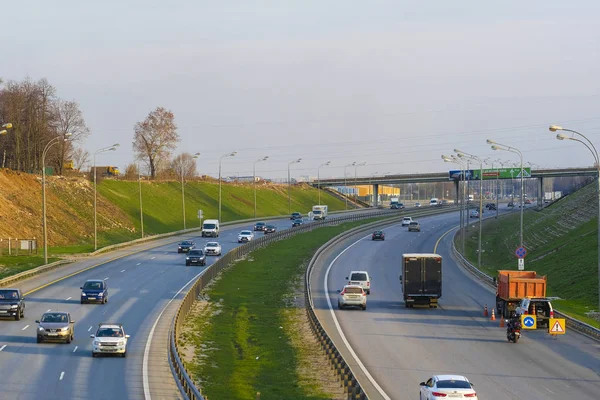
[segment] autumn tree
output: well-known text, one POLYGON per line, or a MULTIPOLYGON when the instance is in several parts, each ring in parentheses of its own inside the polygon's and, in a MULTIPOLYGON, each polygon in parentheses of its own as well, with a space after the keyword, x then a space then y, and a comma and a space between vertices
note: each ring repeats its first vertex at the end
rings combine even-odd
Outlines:
POLYGON ((72 151, 71 158, 73 161, 75 170, 82 170, 90 161, 90 152, 81 147, 77 147, 72 151))
POLYGON ((196 170, 196 165, 195 156, 189 153, 184 152, 174 158, 171 163, 171 168, 176 175, 181 178, 182 174, 184 178, 188 178, 195 177, 197 173, 196 170))
POLYGON ((179 140, 179 136, 172 112, 161 107, 158 107, 147 116, 145 120, 136 124, 134 128, 134 134, 133 149, 138 159, 146 160, 149 168, 151 179, 155 179, 158 167, 167 163, 179 140))

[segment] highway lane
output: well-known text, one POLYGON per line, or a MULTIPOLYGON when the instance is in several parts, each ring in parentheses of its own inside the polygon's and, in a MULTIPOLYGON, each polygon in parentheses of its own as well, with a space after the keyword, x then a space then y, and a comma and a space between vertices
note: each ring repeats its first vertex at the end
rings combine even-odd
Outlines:
MULTIPOLYGON (((328 332, 335 332, 335 327, 323 296, 325 269, 331 263, 328 285, 333 304, 336 305, 337 289, 341 288, 349 271, 353 269, 367 269, 374 276, 367 311, 355 310, 334 310, 335 315, 348 341, 368 371, 391 399, 417 398, 418 383, 437 373, 454 373, 467 375, 475 384, 481 399, 597 399, 600 386, 600 360, 598 343, 574 332, 554 339, 542 331, 524 332, 524 336, 517 345, 506 342, 505 329, 483 317, 483 307, 486 303, 491 311, 494 301, 494 293, 475 280, 456 265, 450 255, 451 234, 446 235, 440 242, 437 250, 444 258, 444 287, 439 309, 405 309, 398 277, 400 273, 400 255, 405 252, 432 252, 440 236, 457 224, 457 214, 420 218, 423 231, 419 234, 398 226, 386 228, 386 242, 373 242, 358 236, 339 245, 313 275, 312 286, 317 311, 328 332), (359 240, 332 263, 335 256, 359 240)), ((370 398, 386 398, 377 393, 370 398)), ((339 347, 340 341, 334 333, 334 340, 339 347)))
MULTIPOLYGON (((26 317, 20 321, 0 320, 0 372, 2 379, 2 399, 79 399, 98 399, 102 398, 127 399, 144 398, 142 382, 142 363, 148 334, 158 315, 172 297, 187 283, 203 271, 204 267, 185 267, 185 254, 178 254, 175 245, 170 244, 126 256, 60 281, 33 293, 26 298, 26 317), (91 358, 91 335, 99 322, 122 322, 126 331, 131 337, 128 346, 128 354, 126 359, 111 357, 91 358), (36 320, 47 310, 70 312, 75 322, 75 341, 68 345, 64 344, 36 343, 36 320), (80 287, 86 279, 107 279, 109 290, 109 300, 106 305, 80 304, 80 287)), ((177 398, 176 387, 171 376, 171 382, 150 382, 154 398, 177 398)), ((216 239, 222 244, 224 253, 238 245, 237 234, 241 227, 223 229, 220 238, 216 239)), ((290 227, 289 218, 271 222, 281 229, 290 227)), ((212 238, 192 237, 200 247, 212 238)), ((208 266, 218 257, 208 257, 208 266)), ((243 228, 251 228, 252 224, 248 223, 243 228)), ((24 286, 31 286, 31 282, 27 282, 24 286)))

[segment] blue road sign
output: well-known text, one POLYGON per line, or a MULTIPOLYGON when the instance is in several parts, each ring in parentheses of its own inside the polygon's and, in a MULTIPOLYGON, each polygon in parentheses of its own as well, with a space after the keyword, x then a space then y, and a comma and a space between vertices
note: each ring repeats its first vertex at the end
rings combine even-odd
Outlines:
MULTIPOLYGON (((462 176, 462 170, 453 170, 449 171, 449 180, 463 180, 462 176)), ((465 178, 464 180, 469 180, 473 177, 474 173, 474 170, 465 170, 465 178)))
POLYGON ((523 319, 523 325, 527 328, 532 328, 536 323, 536 321, 534 317, 530 316, 524 316, 523 319))
POLYGON ((523 247, 521 246, 516 249, 515 254, 517 257, 518 258, 525 258, 525 257, 527 254, 527 250, 523 247))

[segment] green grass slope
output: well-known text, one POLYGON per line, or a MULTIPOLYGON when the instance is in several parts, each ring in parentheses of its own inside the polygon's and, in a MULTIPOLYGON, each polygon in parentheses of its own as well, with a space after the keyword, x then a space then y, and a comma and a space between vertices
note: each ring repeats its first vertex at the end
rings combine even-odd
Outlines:
MULTIPOLYGON (((548 276, 548 296, 556 296, 562 299, 554 302, 556 308, 567 313, 574 314, 589 322, 593 321, 584 315, 598 308, 598 265, 597 206, 596 189, 593 184, 585 187, 542 211, 524 210, 524 221, 523 240, 528 252, 525 262, 525 269, 535 271, 540 274, 548 276)), ((513 252, 519 246, 520 216, 518 208, 512 213, 497 220, 491 219, 484 222, 482 241, 482 266, 487 273, 494 276, 497 270, 505 269, 517 270, 517 260, 513 252)), ((469 229, 466 245, 466 256, 473 264, 477 263, 478 229, 469 229)), ((459 245, 459 235, 455 237, 459 245)), ((472 228, 478 224, 471 224, 472 228)))

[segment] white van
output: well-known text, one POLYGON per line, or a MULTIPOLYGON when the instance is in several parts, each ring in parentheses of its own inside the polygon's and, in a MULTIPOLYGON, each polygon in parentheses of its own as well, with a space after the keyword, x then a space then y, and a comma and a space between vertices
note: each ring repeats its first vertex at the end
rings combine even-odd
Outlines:
POLYGON ((202 237, 219 237, 219 220, 213 219, 208 219, 203 222, 201 234, 202 237))
POLYGON ((436 206, 440 204, 437 198, 432 198, 430 201, 430 206, 436 206))

